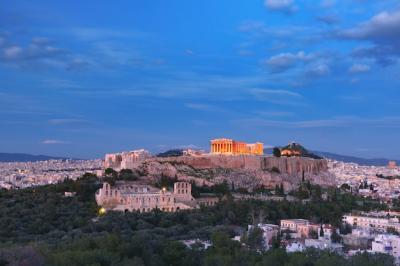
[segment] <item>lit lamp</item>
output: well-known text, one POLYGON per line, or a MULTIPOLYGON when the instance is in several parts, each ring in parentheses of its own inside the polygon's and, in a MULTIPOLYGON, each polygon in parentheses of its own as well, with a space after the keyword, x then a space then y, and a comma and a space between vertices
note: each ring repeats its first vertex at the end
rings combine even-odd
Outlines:
POLYGON ((106 209, 103 207, 101 207, 98 212, 100 216, 101 215, 104 215, 106 213, 106 209))

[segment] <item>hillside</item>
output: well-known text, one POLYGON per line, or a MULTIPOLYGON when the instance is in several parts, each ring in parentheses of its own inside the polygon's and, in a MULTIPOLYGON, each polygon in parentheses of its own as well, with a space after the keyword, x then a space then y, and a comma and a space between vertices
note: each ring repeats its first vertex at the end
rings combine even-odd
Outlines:
POLYGON ((159 157, 147 159, 135 166, 134 170, 150 179, 156 180, 163 176, 172 178, 176 178, 181 181, 193 181, 200 185, 211 185, 220 183, 226 181, 238 188, 244 188, 251 191, 258 187, 274 188, 277 185, 283 185, 286 190, 290 190, 297 186, 301 181, 303 176, 314 183, 325 186, 334 184, 333 178, 327 171, 328 168, 326 160, 316 160, 311 158, 299 157, 284 157, 276 158, 270 156, 266 157, 245 155, 237 156, 214 155, 214 156, 205 155, 199 156, 159 157))

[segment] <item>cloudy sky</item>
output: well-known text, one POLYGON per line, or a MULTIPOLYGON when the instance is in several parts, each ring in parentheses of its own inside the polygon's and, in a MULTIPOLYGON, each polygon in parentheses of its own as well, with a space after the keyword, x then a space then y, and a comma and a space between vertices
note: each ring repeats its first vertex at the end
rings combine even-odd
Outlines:
POLYGON ((90 158, 102 156, 106 152, 144 148, 156 152, 175 147, 191 147, 208 148, 209 138, 227 137, 250 142, 261 141, 267 146, 282 145, 294 140, 304 144, 307 148, 365 157, 387 157, 400 159, 400 64, 400 1, 382 0, 323 0, 319 1, 293 0, 224 0, 180 1, 176 0, 99 1, 15 1, 0 2, 0 152, 22 152, 90 158))

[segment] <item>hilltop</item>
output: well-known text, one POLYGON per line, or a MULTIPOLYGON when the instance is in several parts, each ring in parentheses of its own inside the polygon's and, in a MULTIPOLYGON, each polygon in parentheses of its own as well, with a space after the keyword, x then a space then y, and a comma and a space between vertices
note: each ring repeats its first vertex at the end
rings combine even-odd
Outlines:
POLYGON ((294 142, 292 142, 287 145, 281 148, 280 148, 282 156, 283 156, 285 152, 291 156, 295 156, 311 158, 316 159, 321 159, 323 158, 307 150, 306 148, 299 144, 294 142))

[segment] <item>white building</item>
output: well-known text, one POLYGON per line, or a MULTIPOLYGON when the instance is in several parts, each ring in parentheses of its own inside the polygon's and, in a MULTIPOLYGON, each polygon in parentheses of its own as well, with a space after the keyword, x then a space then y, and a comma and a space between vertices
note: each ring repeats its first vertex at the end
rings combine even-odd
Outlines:
POLYGON ((298 252, 303 252, 305 249, 305 245, 300 242, 296 242, 298 241, 289 243, 286 247, 286 251, 287 253, 298 252))
POLYGON ((202 205, 211 206, 218 202, 218 197, 201 197, 197 199, 193 198, 191 191, 191 184, 187 182, 175 182, 173 191, 169 191, 165 188, 161 189, 145 184, 140 184, 133 182, 117 181, 113 187, 107 182, 103 183, 102 188, 98 189, 95 195, 95 197, 97 204, 107 210, 124 211, 130 211, 149 212, 155 209, 167 212, 173 212, 181 210, 197 208, 202 205))
POLYGON ((367 228, 355 228, 357 229, 352 229, 352 233, 351 234, 343 235, 342 238, 344 244, 352 248, 363 249, 367 249, 374 238, 374 236, 369 232, 371 231, 367 228))
POLYGON ((343 245, 336 243, 334 243, 330 240, 322 238, 318 238, 320 239, 305 239, 305 247, 308 248, 314 248, 324 250, 328 250, 332 251, 341 252, 343 245))
POLYGON ((394 256, 397 260, 399 259, 400 255, 400 237, 395 235, 382 234, 378 235, 377 235, 372 243, 372 252, 383 253, 394 256))
POLYGON ((355 215, 349 214, 343 216, 343 222, 347 223, 355 227, 363 228, 368 229, 373 229, 377 231, 386 232, 386 231, 389 227, 393 228, 397 231, 400 231, 400 225, 399 220, 398 218, 382 217, 373 216, 367 215, 355 215))

